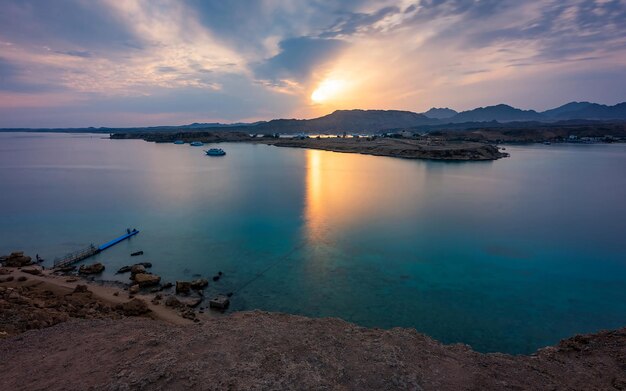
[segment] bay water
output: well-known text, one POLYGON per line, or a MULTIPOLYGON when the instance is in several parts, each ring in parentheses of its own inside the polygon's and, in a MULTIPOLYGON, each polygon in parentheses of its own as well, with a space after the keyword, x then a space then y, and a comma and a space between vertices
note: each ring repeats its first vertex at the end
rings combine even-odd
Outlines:
POLYGON ((45 258, 49 267, 53 259, 91 244, 101 244, 123 234, 127 228, 137 228, 141 233, 86 261, 106 264, 102 279, 127 281, 128 275, 114 275, 119 267, 141 261, 153 262, 152 272, 169 281, 225 274, 219 282, 211 282, 206 294, 234 292, 229 311, 258 309, 317 317, 336 317, 368 327, 412 327, 445 343, 463 342, 482 352, 530 353, 570 335, 626 326, 626 144, 506 146, 511 157, 491 162, 442 162, 410 160, 242 143, 208 145, 204 148, 130 140, 109 140, 107 135, 48 133, 0 133, 0 255, 19 250, 45 258), (203 149, 216 146, 228 152, 224 157, 205 157, 203 149), (144 250, 142 257, 130 257, 130 252, 144 250))

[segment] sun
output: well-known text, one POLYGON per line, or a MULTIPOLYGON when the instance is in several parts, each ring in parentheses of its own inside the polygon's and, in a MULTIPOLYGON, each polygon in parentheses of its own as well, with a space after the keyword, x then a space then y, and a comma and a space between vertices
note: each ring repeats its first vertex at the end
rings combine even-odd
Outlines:
POLYGON ((323 103, 338 97, 337 96, 345 89, 345 82, 341 80, 333 79, 326 79, 318 85, 318 87, 312 92, 311 96, 311 100, 316 103, 323 103))

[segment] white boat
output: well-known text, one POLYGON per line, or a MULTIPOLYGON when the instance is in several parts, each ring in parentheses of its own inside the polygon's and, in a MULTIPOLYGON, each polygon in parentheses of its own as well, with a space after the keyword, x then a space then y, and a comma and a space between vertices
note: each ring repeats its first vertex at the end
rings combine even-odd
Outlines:
POLYGON ((192 146, 203 146, 203 143, 199 141, 194 141, 189 144, 192 146))

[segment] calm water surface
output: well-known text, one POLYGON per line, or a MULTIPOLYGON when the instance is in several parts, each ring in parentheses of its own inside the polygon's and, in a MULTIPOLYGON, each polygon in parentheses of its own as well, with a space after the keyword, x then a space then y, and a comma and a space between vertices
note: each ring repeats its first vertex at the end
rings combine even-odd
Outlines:
POLYGON ((128 227, 141 229, 141 234, 93 258, 106 264, 105 279, 114 279, 117 268, 136 261, 129 252, 144 250, 142 261, 151 260, 154 272, 171 281, 199 274, 210 277, 221 269, 226 277, 209 287, 209 293, 235 291, 231 310, 260 309, 320 317, 333 315, 368 327, 413 327, 444 342, 464 342, 478 350, 528 353, 572 334, 626 326, 626 145, 567 145, 506 147, 512 157, 493 162, 446 163, 408 160, 246 144, 222 144, 228 155, 222 158, 204 157, 202 149, 185 145, 155 144, 137 140, 108 140, 99 135, 0 133, 0 254, 19 249, 51 259, 92 243, 101 244, 121 234, 128 227))

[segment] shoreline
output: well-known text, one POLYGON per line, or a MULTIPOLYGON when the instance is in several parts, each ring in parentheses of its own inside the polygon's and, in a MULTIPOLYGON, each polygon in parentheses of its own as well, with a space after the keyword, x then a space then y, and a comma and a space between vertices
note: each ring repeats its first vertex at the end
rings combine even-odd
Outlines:
POLYGON ((121 317, 138 316, 179 326, 191 325, 224 314, 209 310, 207 302, 206 308, 199 305, 204 298, 193 292, 180 295, 165 287, 149 290, 145 288, 133 290, 132 285, 103 280, 94 280, 88 276, 64 273, 32 264, 17 267, 6 265, 0 268, 0 339, 15 334, 32 329, 40 329, 71 319, 117 319, 121 317))
POLYGON ((279 147, 288 147, 321 150, 342 153, 355 153, 367 155, 408 159, 445 161, 489 161, 509 157, 508 153, 500 152, 496 145, 474 142, 445 142, 426 140, 400 139, 387 138, 381 139, 372 139, 360 138, 356 139, 324 138, 319 139, 309 138, 301 139, 278 140, 263 143, 279 147))
MULTIPOLYGON (((233 312, 223 316, 203 316, 197 323, 183 318, 163 305, 149 305, 151 313, 140 316, 109 316, 81 319, 71 317, 48 326, 9 335, 0 333, 0 351, 5 371, 0 380, 0 389, 80 389, 141 388, 177 389, 182 387, 210 389, 248 389, 262 387, 273 389, 293 388, 295 384, 304 388, 455 390, 462 389, 625 389, 626 385, 626 328, 574 336, 538 350, 530 355, 512 355, 500 353, 478 353, 465 344, 443 344, 410 328, 381 329, 361 327, 337 318, 311 318, 289 314, 254 311, 233 312), (86 353, 91 358, 86 366, 81 360, 86 353), (35 365, 37 374, 30 370, 35 365), (64 368, 72 368, 71 374, 64 368)), ((78 286, 84 286, 99 301, 119 305, 129 301, 125 291, 80 279, 68 282, 67 277, 48 275, 35 276, 20 270, 13 270, 14 281, 0 283, 0 318, 6 315, 7 287, 34 287, 70 297, 87 293, 76 293, 78 286), (19 277, 27 277, 26 281, 17 282, 19 277)), ((21 301, 23 307, 30 300, 22 296, 21 301)), ((147 301, 151 295, 135 295, 147 301)), ((35 309, 41 304, 34 297, 35 309)))
POLYGON ((626 328, 574 336, 538 350, 530 355, 512 355, 501 353, 478 353, 466 344, 443 344, 411 328, 378 329, 362 327, 337 318, 311 318, 295 315, 257 311, 243 311, 226 314, 201 314, 192 321, 183 317, 174 309, 152 303, 153 294, 128 295, 128 290, 71 276, 56 276, 48 269, 40 275, 32 275, 33 265, 19 268, 3 267, 0 272, 0 356, 4 364, 5 376, 0 377, 0 389, 69 389, 73 389, 136 388, 139 383, 144 388, 252 389, 261 386, 273 389, 293 388, 294 383, 306 388, 455 390, 462 389, 605 389, 626 387, 626 328), (7 322, 20 323, 26 329, 7 332, 7 322), (149 311, 128 304, 144 301, 149 311), (86 352, 90 358, 89 366, 80 361, 86 352), (41 314, 49 316, 52 310, 56 311, 52 321, 41 314), (30 372, 31 366, 37 366, 37 375, 30 372), (72 367, 71 376, 66 369, 72 367))
POLYGON ((141 139, 149 142, 170 143, 180 139, 186 143, 197 141, 205 143, 242 142, 271 145, 279 147, 293 147, 324 150, 335 152, 356 153, 368 155, 410 159, 454 161, 488 161, 508 157, 508 153, 502 152, 494 145, 490 143, 467 141, 450 141, 440 138, 423 137, 417 138, 401 138, 374 136, 369 137, 347 138, 334 137, 322 138, 296 138, 284 139, 272 137, 252 137, 244 133, 214 132, 183 132, 173 133, 114 133, 109 138, 118 140, 131 139, 141 139))

